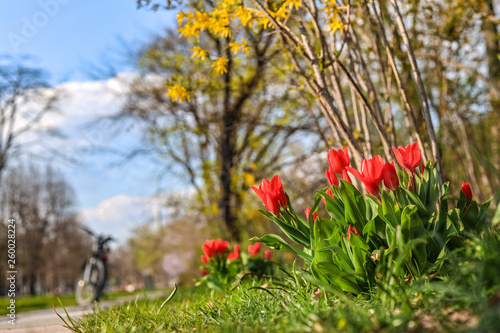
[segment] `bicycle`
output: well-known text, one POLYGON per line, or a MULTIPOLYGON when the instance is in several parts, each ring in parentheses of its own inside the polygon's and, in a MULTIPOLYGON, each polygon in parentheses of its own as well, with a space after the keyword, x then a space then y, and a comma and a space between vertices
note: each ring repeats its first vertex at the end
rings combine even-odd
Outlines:
POLYGON ((78 282, 76 288, 76 301, 81 306, 91 305, 94 301, 98 301, 104 289, 108 276, 107 258, 109 251, 108 243, 114 240, 111 236, 96 235, 91 231, 85 228, 81 228, 96 239, 93 246, 91 255, 87 258, 83 268, 82 277, 78 282))

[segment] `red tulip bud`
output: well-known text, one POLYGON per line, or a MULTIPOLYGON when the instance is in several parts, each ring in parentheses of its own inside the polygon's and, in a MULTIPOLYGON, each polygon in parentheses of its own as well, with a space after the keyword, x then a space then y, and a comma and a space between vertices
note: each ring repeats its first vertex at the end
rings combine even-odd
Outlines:
MULTIPOLYGON (((332 191, 329 189, 328 188, 325 192, 328 194, 335 200, 335 196, 334 198, 332 191)), ((326 205, 326 201, 325 198, 322 198, 322 202, 326 205)))
MULTIPOLYGON (((303 212, 305 212, 306 218, 309 223, 309 214, 312 208, 313 207, 309 207, 303 212)), ((314 222, 318 216, 318 214, 317 213, 313 213, 313 216, 314 222)))
POLYGON ((270 260, 271 258, 271 252, 270 250, 266 250, 265 253, 265 258, 266 260, 270 260))
POLYGON ((260 252, 261 246, 262 245, 258 242, 257 242, 253 245, 249 245, 248 247, 248 251, 249 255, 256 255, 260 252))
POLYGON ((240 255, 241 250, 239 245, 235 245, 234 247, 234 251, 228 254, 227 260, 235 260, 239 258, 239 253, 240 255))
POLYGON ((468 182, 466 183, 463 182, 462 184, 462 188, 461 189, 464 193, 468 201, 471 201, 473 196, 472 197, 472 192, 470 186, 468 182))
POLYGON ((347 239, 350 240, 350 233, 352 232, 357 235, 359 236, 360 235, 356 228, 353 226, 349 225, 347 235, 347 239))

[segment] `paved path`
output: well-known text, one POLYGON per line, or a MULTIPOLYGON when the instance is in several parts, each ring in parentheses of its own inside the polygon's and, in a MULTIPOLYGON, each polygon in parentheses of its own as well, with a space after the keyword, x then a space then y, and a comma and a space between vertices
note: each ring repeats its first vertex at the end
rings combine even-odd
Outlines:
MULTIPOLYGON (((8 324, 9 317, 4 316, 0 319, 0 332, 19 333, 67 333, 71 331, 63 327, 64 324, 56 314, 53 309, 47 309, 18 313, 16 316, 15 326, 8 324)), ((103 309, 111 306, 129 302, 137 298, 135 297, 143 298, 144 296, 142 292, 141 292, 134 295, 123 297, 116 300, 108 301, 104 301, 100 303, 100 308, 103 309)), ((75 306, 66 307, 66 310, 73 320, 79 318, 84 314, 92 313, 92 308, 89 306, 85 307, 75 306)), ((161 291, 153 291, 151 292, 146 292, 147 298, 154 299, 166 295, 166 293, 161 291)), ((58 306, 55 308, 59 314, 66 320, 66 315, 62 307, 58 306)))

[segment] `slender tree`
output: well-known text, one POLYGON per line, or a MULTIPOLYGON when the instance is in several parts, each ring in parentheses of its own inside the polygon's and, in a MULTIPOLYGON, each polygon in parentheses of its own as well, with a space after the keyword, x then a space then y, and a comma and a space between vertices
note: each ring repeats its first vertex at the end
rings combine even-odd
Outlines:
POLYGON ((54 89, 49 89, 45 79, 45 74, 42 70, 10 61, 4 61, 0 63, 0 183, 1 185, 2 175, 10 159, 20 154, 23 147, 30 144, 37 138, 30 134, 41 131, 39 124, 45 114, 54 110, 58 95, 54 89))

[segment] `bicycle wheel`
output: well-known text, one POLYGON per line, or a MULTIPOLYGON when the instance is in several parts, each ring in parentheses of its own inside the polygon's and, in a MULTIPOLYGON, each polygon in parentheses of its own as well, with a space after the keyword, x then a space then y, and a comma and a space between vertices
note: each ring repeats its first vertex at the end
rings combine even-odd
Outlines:
POLYGON ((83 271, 82 278, 78 282, 76 288, 76 298, 77 302, 80 306, 84 306, 92 304, 96 299, 97 301, 102 291, 105 281, 105 269, 104 264, 101 259, 91 258, 87 262, 83 271))

